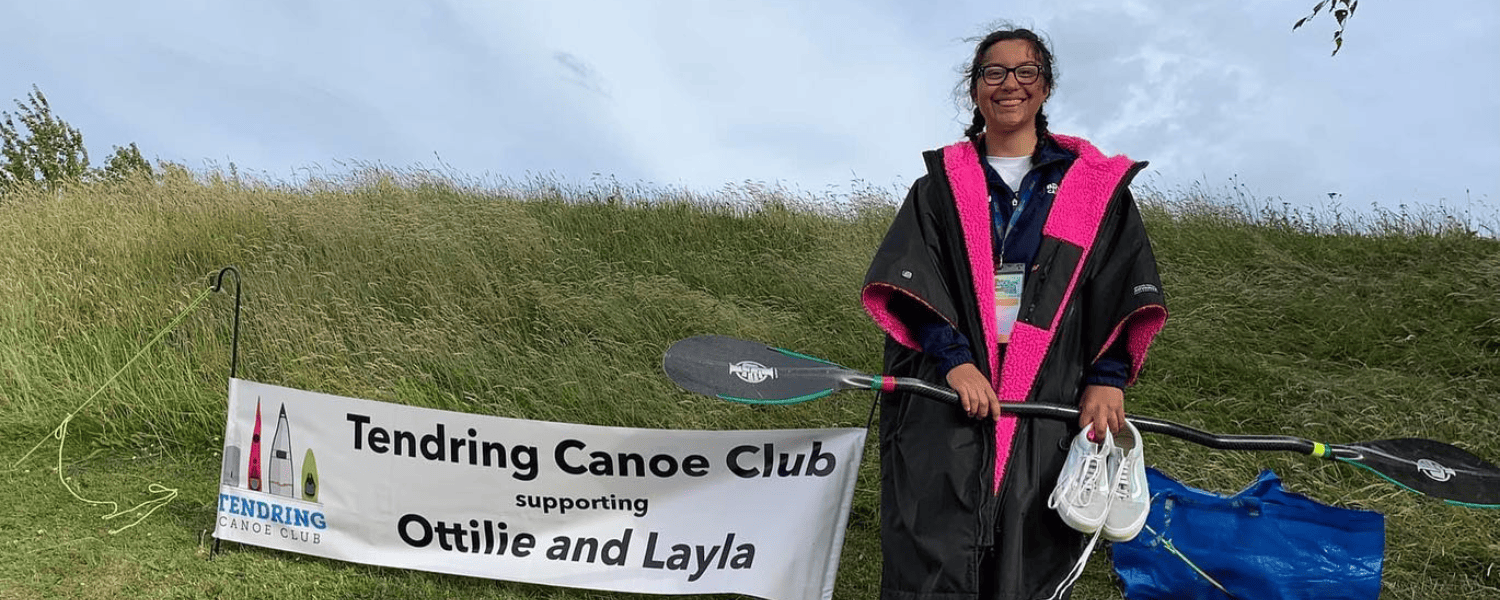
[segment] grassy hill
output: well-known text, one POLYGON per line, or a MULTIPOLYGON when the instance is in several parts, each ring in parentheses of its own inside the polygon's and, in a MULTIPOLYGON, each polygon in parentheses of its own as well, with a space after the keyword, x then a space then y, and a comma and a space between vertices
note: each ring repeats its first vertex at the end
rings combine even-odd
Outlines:
MULTIPOLYGON (((440 176, 369 169, 340 179, 286 184, 173 174, 163 180, 0 195, 0 504, 0 598, 523 598, 621 598, 626 596, 363 566, 235 545, 209 557, 230 353, 231 295, 202 297, 214 272, 235 264, 244 277, 238 377, 327 393, 509 417, 631 427, 741 429, 861 425, 869 412, 870 394, 850 392, 817 402, 771 409, 732 405, 679 391, 660 373, 660 354, 674 340, 706 332, 759 340, 869 371, 879 371, 881 336, 857 306, 864 267, 894 211, 883 194, 818 208, 801 197, 752 186, 705 195, 530 183, 502 193, 440 176), (125 508, 160 497, 153 483, 178 492, 140 525, 109 535, 140 513, 102 521, 112 507, 75 500, 60 477, 87 499, 116 501, 125 508), (108 380, 179 313, 202 302, 113 382, 108 380), (78 407, 62 447, 47 435, 78 407)), ((1443 221, 1383 218, 1359 234, 1282 213, 1252 214, 1185 194, 1146 192, 1146 215, 1173 313, 1138 386, 1128 392, 1128 410, 1218 432, 1286 434, 1332 442, 1421 437, 1451 442, 1495 462, 1500 451, 1500 244, 1443 221)), ((1264 468, 1274 469, 1291 489, 1329 504, 1379 510, 1388 517, 1384 598, 1500 598, 1500 512, 1452 507, 1398 489, 1353 467, 1290 455, 1210 451, 1160 436, 1148 437, 1147 461, 1192 486, 1236 492, 1264 468)), ((877 463, 872 435, 855 497, 836 597, 875 598, 878 582, 877 463)), ((1118 598, 1104 551, 1098 551, 1075 598, 1118 598)))

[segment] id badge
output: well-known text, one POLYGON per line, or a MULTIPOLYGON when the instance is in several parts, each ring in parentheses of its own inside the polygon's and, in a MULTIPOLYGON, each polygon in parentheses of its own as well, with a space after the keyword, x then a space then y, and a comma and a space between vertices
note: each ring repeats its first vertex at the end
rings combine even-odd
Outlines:
POLYGON ((1010 335, 1018 318, 1024 282, 1024 263, 1003 263, 997 270, 995 281, 995 307, 998 342, 1002 344, 1008 343, 1010 335))

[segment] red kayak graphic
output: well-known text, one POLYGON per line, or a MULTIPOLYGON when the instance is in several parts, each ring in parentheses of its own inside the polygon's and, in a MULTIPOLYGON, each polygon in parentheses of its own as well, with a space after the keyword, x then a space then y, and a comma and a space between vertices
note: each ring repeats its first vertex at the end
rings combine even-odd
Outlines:
POLYGON ((261 491, 262 487, 261 466, 261 416, 260 399, 257 397, 257 406, 249 457, 248 474, 249 489, 253 491, 261 491))

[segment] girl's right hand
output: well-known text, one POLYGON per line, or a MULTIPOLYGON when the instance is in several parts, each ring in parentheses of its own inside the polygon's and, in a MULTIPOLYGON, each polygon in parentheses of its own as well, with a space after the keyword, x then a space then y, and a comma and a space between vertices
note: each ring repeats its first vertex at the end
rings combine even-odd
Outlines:
POLYGON ((989 381, 977 368, 973 363, 965 363, 951 369, 946 376, 949 387, 959 394, 963 409, 970 417, 979 418, 999 417, 1001 411, 1000 403, 989 381))

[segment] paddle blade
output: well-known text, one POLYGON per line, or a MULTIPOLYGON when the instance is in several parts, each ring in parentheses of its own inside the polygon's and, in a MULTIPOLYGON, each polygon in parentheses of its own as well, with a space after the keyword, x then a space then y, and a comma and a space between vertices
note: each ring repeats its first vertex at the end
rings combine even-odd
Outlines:
POLYGON ((1500 468, 1466 451, 1451 445, 1431 440, 1415 438, 1403 438, 1333 446, 1333 458, 1368 469, 1407 489, 1460 505, 1500 509, 1500 468))
POLYGON ((715 335, 704 335, 681 340, 673 344, 664 354, 663 369, 672 381, 686 390, 733 401, 757 404, 790 404, 820 398, 840 389, 859 386, 849 380, 858 373, 835 364, 756 342, 715 335))

